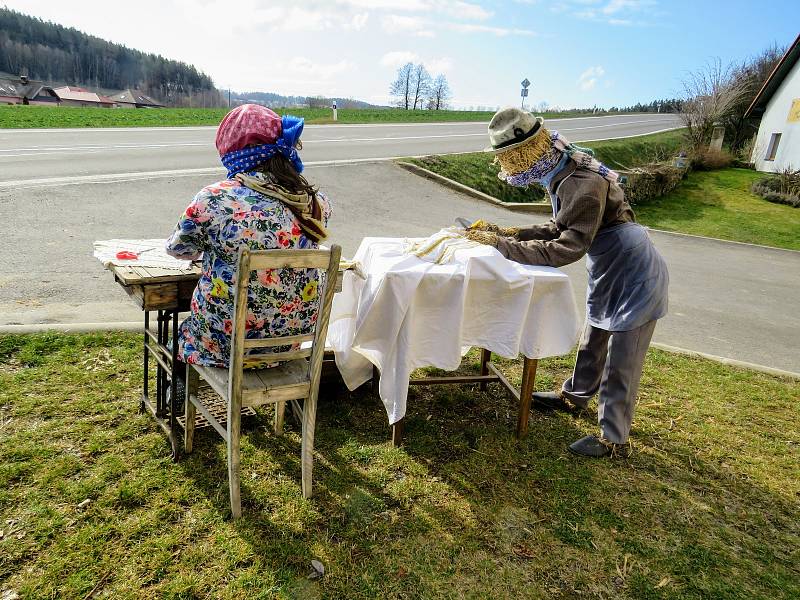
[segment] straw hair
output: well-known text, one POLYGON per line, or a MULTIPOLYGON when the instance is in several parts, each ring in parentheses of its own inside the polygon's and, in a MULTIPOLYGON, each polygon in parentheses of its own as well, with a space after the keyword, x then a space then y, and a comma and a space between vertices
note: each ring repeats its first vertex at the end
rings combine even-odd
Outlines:
POLYGON ((551 150, 552 144, 550 132, 542 126, 536 134, 519 146, 508 150, 497 153, 496 159, 500 164, 503 171, 510 175, 514 175, 524 172, 541 159, 551 150))

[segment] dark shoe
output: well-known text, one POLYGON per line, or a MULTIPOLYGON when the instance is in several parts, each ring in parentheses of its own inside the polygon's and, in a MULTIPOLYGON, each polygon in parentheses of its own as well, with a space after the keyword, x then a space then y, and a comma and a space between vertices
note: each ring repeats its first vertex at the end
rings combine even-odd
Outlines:
POLYGON ((627 457, 630 453, 630 444, 617 444, 609 442, 596 436, 587 436, 575 442, 569 446, 569 451, 576 455, 588 457, 599 458, 607 456, 618 456, 627 457))
POLYGON ((561 393, 549 392, 534 392, 533 397, 532 409, 543 412, 561 411, 570 413, 575 412, 574 407, 561 397, 561 393))

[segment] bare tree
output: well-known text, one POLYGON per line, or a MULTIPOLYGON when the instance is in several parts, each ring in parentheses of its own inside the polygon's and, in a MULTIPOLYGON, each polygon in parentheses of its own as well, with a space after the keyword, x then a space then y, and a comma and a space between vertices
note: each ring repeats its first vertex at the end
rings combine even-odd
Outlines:
POLYGON ((421 63, 414 66, 412 78, 413 100, 413 109, 423 108, 424 98, 428 95, 431 84, 431 77, 424 65, 421 63))
POLYGON ((436 77, 436 78, 431 85, 428 98, 428 103, 427 108, 431 110, 436 110, 445 109, 452 95, 448 82, 445 76, 441 74, 436 77))
POLYGON ((413 63, 409 62, 398 69, 396 79, 391 85, 389 94, 395 98, 395 104, 399 107, 408 110, 411 104, 413 86, 412 81, 414 77, 415 69, 413 63))
POLYGON ((758 123, 745 118, 745 113, 776 65, 787 49, 773 44, 753 57, 746 60, 739 65, 733 68, 732 78, 747 89, 747 93, 742 95, 732 107, 729 115, 722 120, 726 130, 726 138, 732 150, 737 151, 741 150, 757 131, 758 123))
POLYGON ((689 73, 683 84, 686 97, 681 118, 687 129, 686 134, 689 142, 693 148, 700 148, 709 141, 715 123, 720 123, 730 116, 735 106, 750 93, 750 83, 734 78, 734 68, 730 66, 725 67, 718 58, 699 70, 689 73))

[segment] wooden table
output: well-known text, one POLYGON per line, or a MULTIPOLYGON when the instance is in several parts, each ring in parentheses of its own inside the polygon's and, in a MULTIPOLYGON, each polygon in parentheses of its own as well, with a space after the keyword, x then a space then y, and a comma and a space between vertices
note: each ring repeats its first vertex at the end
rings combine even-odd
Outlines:
POLYGON ((140 410, 149 412, 167 436, 171 444, 173 460, 179 459, 178 418, 173 402, 177 394, 177 381, 173 374, 173 366, 177 360, 178 314, 189 310, 192 295, 202 272, 200 266, 193 264, 186 270, 163 269, 150 267, 109 265, 109 269, 113 274, 115 279, 144 312, 143 353, 143 391, 140 401, 140 410), (154 403, 149 393, 149 369, 151 356, 156 364, 156 395, 154 403), (150 314, 156 312, 156 332, 150 330, 150 314), (171 401, 167 403, 166 392, 169 385, 171 401))

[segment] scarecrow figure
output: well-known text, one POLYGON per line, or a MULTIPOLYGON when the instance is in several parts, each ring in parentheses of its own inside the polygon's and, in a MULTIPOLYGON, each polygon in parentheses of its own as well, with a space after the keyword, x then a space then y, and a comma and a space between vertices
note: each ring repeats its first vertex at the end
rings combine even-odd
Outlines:
POLYGON ((618 175, 595 159, 591 150, 571 144, 556 131, 547 131, 541 118, 516 108, 507 108, 496 112, 488 127, 491 147, 485 150, 494 153, 501 167, 499 177, 510 185, 524 187, 536 182, 546 188, 552 201, 553 217, 548 222, 527 227, 504 228, 481 220, 472 224, 465 235, 470 239, 496 247, 506 258, 522 263, 558 267, 575 262, 586 254, 588 272, 587 321, 577 354, 574 371, 558 393, 533 393, 534 409, 571 411, 587 408, 592 397, 599 392, 598 417, 601 435, 584 437, 570 445, 569 450, 578 455, 598 457, 629 451, 628 441, 644 359, 658 319, 667 313, 668 272, 665 262, 652 243, 645 228, 636 223, 634 214, 617 182, 618 175))

